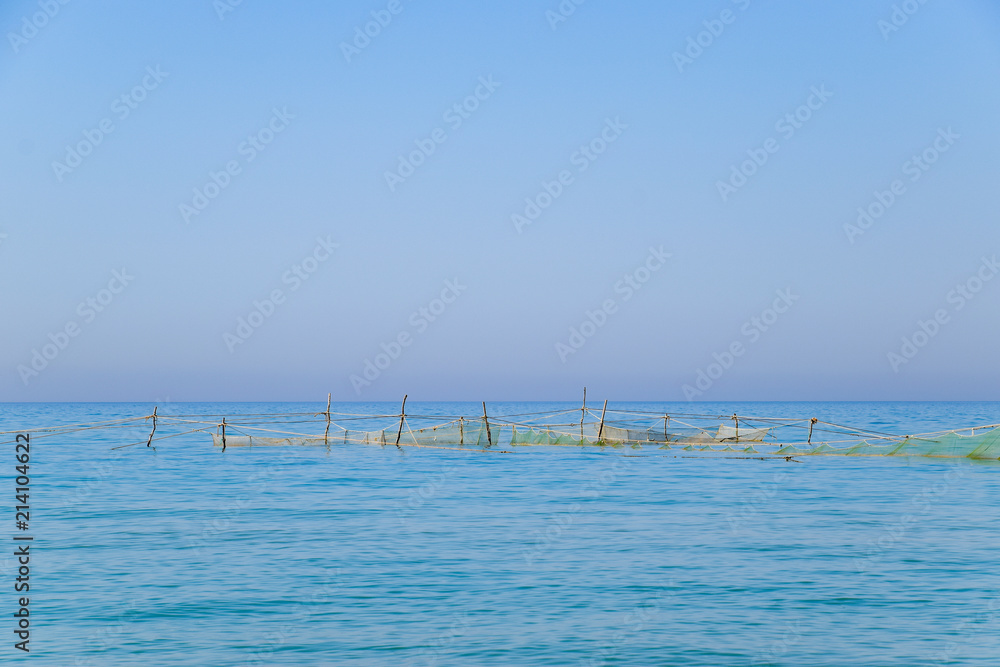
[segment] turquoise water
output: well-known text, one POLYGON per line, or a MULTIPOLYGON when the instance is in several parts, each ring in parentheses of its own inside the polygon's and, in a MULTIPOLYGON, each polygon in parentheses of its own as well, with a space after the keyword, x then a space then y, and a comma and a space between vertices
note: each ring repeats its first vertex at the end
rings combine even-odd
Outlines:
MULTIPOLYGON (((200 434, 162 441, 157 448, 109 449, 147 437, 148 426, 37 440, 32 449, 32 663, 50 665, 997 665, 1000 653, 1000 464, 949 460, 805 458, 800 462, 683 458, 659 450, 534 449, 504 454, 368 447, 216 449, 200 434)), ((811 417, 889 432, 908 433, 1000 422, 1000 403, 623 404, 611 407, 811 417)), ((6 404, 0 412, 0 428, 91 422, 150 413, 151 404, 6 404)), ((161 414, 321 411, 317 404, 174 404, 160 407, 161 414)), ((0 558, 6 662, 24 660, 12 647, 15 562, 0 558)), ((408 404, 414 412, 476 415, 479 404, 408 404)), ((5 445, 3 490, 13 535, 13 446, 5 445)), ((495 414, 551 409, 554 404, 494 404, 495 414)), ((351 405, 341 409, 395 413, 397 404, 351 405)))

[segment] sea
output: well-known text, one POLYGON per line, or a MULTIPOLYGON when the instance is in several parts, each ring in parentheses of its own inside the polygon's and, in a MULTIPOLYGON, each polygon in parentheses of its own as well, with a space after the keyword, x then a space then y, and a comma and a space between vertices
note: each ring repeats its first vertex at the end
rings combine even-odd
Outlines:
MULTIPOLYGON (((155 406, 143 403, 0 404, 0 431, 30 433, 30 499, 18 499, 14 436, 3 434, 0 491, 7 543, 0 558, 1 663, 67 666, 144 665, 322 665, 461 666, 540 665, 1000 665, 1000 462, 896 457, 696 457, 656 448, 517 447, 509 453, 353 445, 322 447, 214 447, 200 415, 321 413, 326 403, 172 403, 156 405, 159 416, 172 417, 149 448, 150 420, 44 436, 43 427, 93 424, 149 415, 155 406), (29 652, 16 648, 21 608, 28 608, 29 652), (28 528, 16 528, 16 505, 29 505, 28 528), (30 543, 29 565, 22 566, 14 549, 30 543), (14 591, 24 566, 30 591, 14 591)), ((1000 403, 611 403, 609 409, 812 418, 887 433, 907 434, 1000 423, 1000 403)), ((479 416, 483 406, 471 403, 407 403, 407 413, 479 416)), ((579 407, 569 403, 494 402, 487 408, 497 416, 579 407)), ((333 412, 395 414, 397 403, 333 404, 333 412)))

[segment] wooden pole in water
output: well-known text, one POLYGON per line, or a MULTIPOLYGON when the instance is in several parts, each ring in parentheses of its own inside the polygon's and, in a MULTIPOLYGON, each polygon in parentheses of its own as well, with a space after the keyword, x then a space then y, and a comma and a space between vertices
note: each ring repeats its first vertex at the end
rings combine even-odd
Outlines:
POLYGON ((401 436, 401 432, 403 427, 405 416, 405 404, 408 395, 404 395, 402 403, 399 428, 395 444, 396 444, 397 448, 401 450, 401 448, 399 444, 401 436))
POLYGON ((813 431, 813 426, 818 422, 818 418, 812 418, 810 423, 808 441, 807 439, 807 444, 811 444, 811 438, 813 431))
POLYGON ((584 425, 586 410, 586 387, 584 387, 583 392, 583 405, 581 411, 581 420, 580 424, 581 434, 581 441, 584 436, 584 425))
POLYGON ((221 426, 222 438, 222 451, 224 452, 226 448, 226 418, 223 418, 221 426))
POLYGON ((154 406, 154 410, 152 416, 153 424, 151 433, 147 442, 147 447, 151 447, 151 442, 155 433, 157 425, 157 406, 154 406))
POLYGON ((328 393, 328 400, 326 414, 326 428, 324 437, 324 441, 328 448, 329 445, 328 438, 330 424, 330 409, 331 403, 332 393, 328 393))
POLYGON ((608 400, 606 399, 603 406, 598 435, 598 441, 600 441, 602 437, 606 410, 607 406, 608 400))
POLYGON ((734 420, 735 424, 735 439, 738 444, 739 440, 739 423, 737 415, 736 416, 735 412, 732 418, 734 420))
POLYGON ((491 433, 489 425, 488 418, 485 401, 482 403, 483 407, 484 417, 484 421, 486 428, 488 440, 488 447, 491 447, 492 445, 491 433))

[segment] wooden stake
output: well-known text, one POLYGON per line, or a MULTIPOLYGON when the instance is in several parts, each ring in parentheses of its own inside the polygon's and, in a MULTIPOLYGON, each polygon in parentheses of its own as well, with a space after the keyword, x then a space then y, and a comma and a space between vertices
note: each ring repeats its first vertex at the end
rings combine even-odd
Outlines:
POLYGON ((739 423, 737 415, 736 416, 735 412, 732 418, 734 420, 735 424, 735 433, 736 437, 735 439, 738 444, 739 440, 739 423))
POLYGON ((154 406, 154 410, 152 416, 153 424, 151 433, 147 442, 147 447, 150 447, 154 435, 156 430, 157 424, 157 406, 154 406))
POLYGON ((464 446, 464 417, 460 417, 460 446, 464 446))
POLYGON ((492 447, 491 433, 489 425, 485 402, 483 402, 484 420, 487 432, 488 442, 488 447, 492 447))
POLYGON ((601 441, 602 436, 606 410, 608 401, 606 399, 603 406, 598 435, 598 441, 601 441))
POLYGON ((226 448, 226 418, 223 418, 221 426, 222 434, 222 451, 224 452, 226 448))
POLYGON ((326 414, 326 428, 325 432, 324 439, 325 444, 329 447, 328 437, 330 425, 330 410, 332 394, 328 392, 328 400, 326 414))
POLYGON ((807 439, 807 444, 811 444, 811 437, 813 432, 813 428, 814 424, 818 422, 818 418, 812 418, 810 423, 808 441, 807 439))
POLYGON ((401 411, 399 428, 395 444, 396 444, 397 448, 401 450, 401 448, 399 444, 401 436, 401 432, 403 427, 405 416, 405 404, 408 395, 404 395, 404 398, 402 404, 401 411))
POLYGON ((580 424, 581 434, 581 441, 584 436, 584 425, 586 410, 586 387, 584 387, 583 392, 583 405, 581 411, 581 420, 580 424))

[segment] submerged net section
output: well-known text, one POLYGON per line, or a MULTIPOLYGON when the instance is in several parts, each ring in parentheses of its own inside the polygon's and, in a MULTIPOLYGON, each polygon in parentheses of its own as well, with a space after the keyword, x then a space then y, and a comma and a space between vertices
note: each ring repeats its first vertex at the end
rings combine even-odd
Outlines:
POLYGON ((594 413, 584 410, 570 410, 542 415, 514 415, 491 417, 448 417, 428 415, 387 415, 366 417, 391 422, 387 427, 350 429, 336 423, 321 436, 313 435, 246 435, 246 427, 231 422, 224 443, 221 432, 213 433, 213 444, 224 447, 374 445, 383 446, 514 450, 524 447, 652 447, 698 455, 725 453, 766 456, 893 456, 960 457, 976 459, 1000 459, 1000 429, 997 425, 965 430, 907 436, 876 433, 812 419, 787 419, 708 415, 652 415, 648 413, 621 411, 594 413))
POLYGON ((219 447, 308 446, 361 445, 383 446, 453 447, 488 448, 497 443, 505 436, 504 426, 500 424, 490 425, 486 420, 461 418, 440 424, 413 429, 407 420, 396 417, 397 425, 385 428, 371 430, 361 429, 334 428, 321 435, 293 435, 281 436, 267 435, 270 429, 241 425, 238 421, 226 424, 230 432, 223 434, 221 428, 212 434, 213 444, 219 447), (258 430, 266 435, 245 434, 246 430, 258 430))
POLYGON ((490 426, 486 421, 479 419, 472 420, 463 418, 438 426, 433 426, 410 430, 407 426, 400 444, 411 444, 421 446, 427 446, 487 448, 499 443, 504 436, 503 426, 495 424, 490 426))
MULTIPOLYGON (((228 435, 225 440, 228 447, 279 446, 319 446, 324 444, 323 438, 288 437, 284 438, 234 435, 228 435)), ((213 442, 215 446, 221 447, 223 443, 223 437, 219 434, 212 434, 213 442)))
POLYGON ((864 440, 851 446, 839 447, 823 444, 812 448, 790 445, 780 448, 776 453, 780 455, 831 455, 854 456, 887 456, 960 457, 983 460, 993 460, 1000 459, 1000 427, 985 427, 989 429, 982 433, 965 435, 955 431, 919 436, 908 436, 898 441, 881 442, 864 440))
POLYGON ((666 450, 676 456, 707 456, 718 455, 791 458, 797 456, 937 457, 1000 460, 1000 424, 914 435, 900 435, 835 424, 814 418, 775 418, 697 414, 667 414, 637 410, 579 408, 520 414, 488 414, 484 403, 482 416, 406 413, 405 404, 400 414, 341 413, 329 410, 317 413, 296 413, 221 415, 151 415, 91 424, 73 424, 0 433, 10 441, 23 432, 32 432, 32 438, 49 438, 96 429, 120 429, 127 434, 144 425, 152 428, 140 441, 113 447, 154 446, 162 440, 193 434, 208 434, 219 449, 265 447, 341 447, 346 446, 415 447, 506 452, 526 451, 533 447, 586 447, 666 450))
POLYGON ((743 429, 742 434, 739 428, 726 425, 720 425, 715 437, 718 441, 749 442, 762 442, 770 434, 771 428, 757 428, 743 429))
POLYGON ((528 426, 513 426, 511 435, 510 446, 516 446, 545 445, 549 446, 572 445, 578 446, 594 444, 595 440, 579 435, 561 432, 553 430, 528 426))
POLYGON ((468 417, 452 417, 429 415, 336 415, 324 413, 315 416, 328 421, 322 435, 299 433, 278 434, 260 422, 229 421, 225 435, 219 424, 212 441, 218 447, 375 445, 382 446, 514 450, 518 448, 544 446, 656 448, 700 456, 724 453, 763 456, 889 456, 962 457, 974 459, 1000 459, 1000 426, 995 425, 964 430, 905 436, 871 432, 812 419, 762 418, 710 415, 664 415, 622 410, 594 412, 584 408, 544 414, 468 417), (352 418, 362 421, 354 429, 343 424, 352 418))

